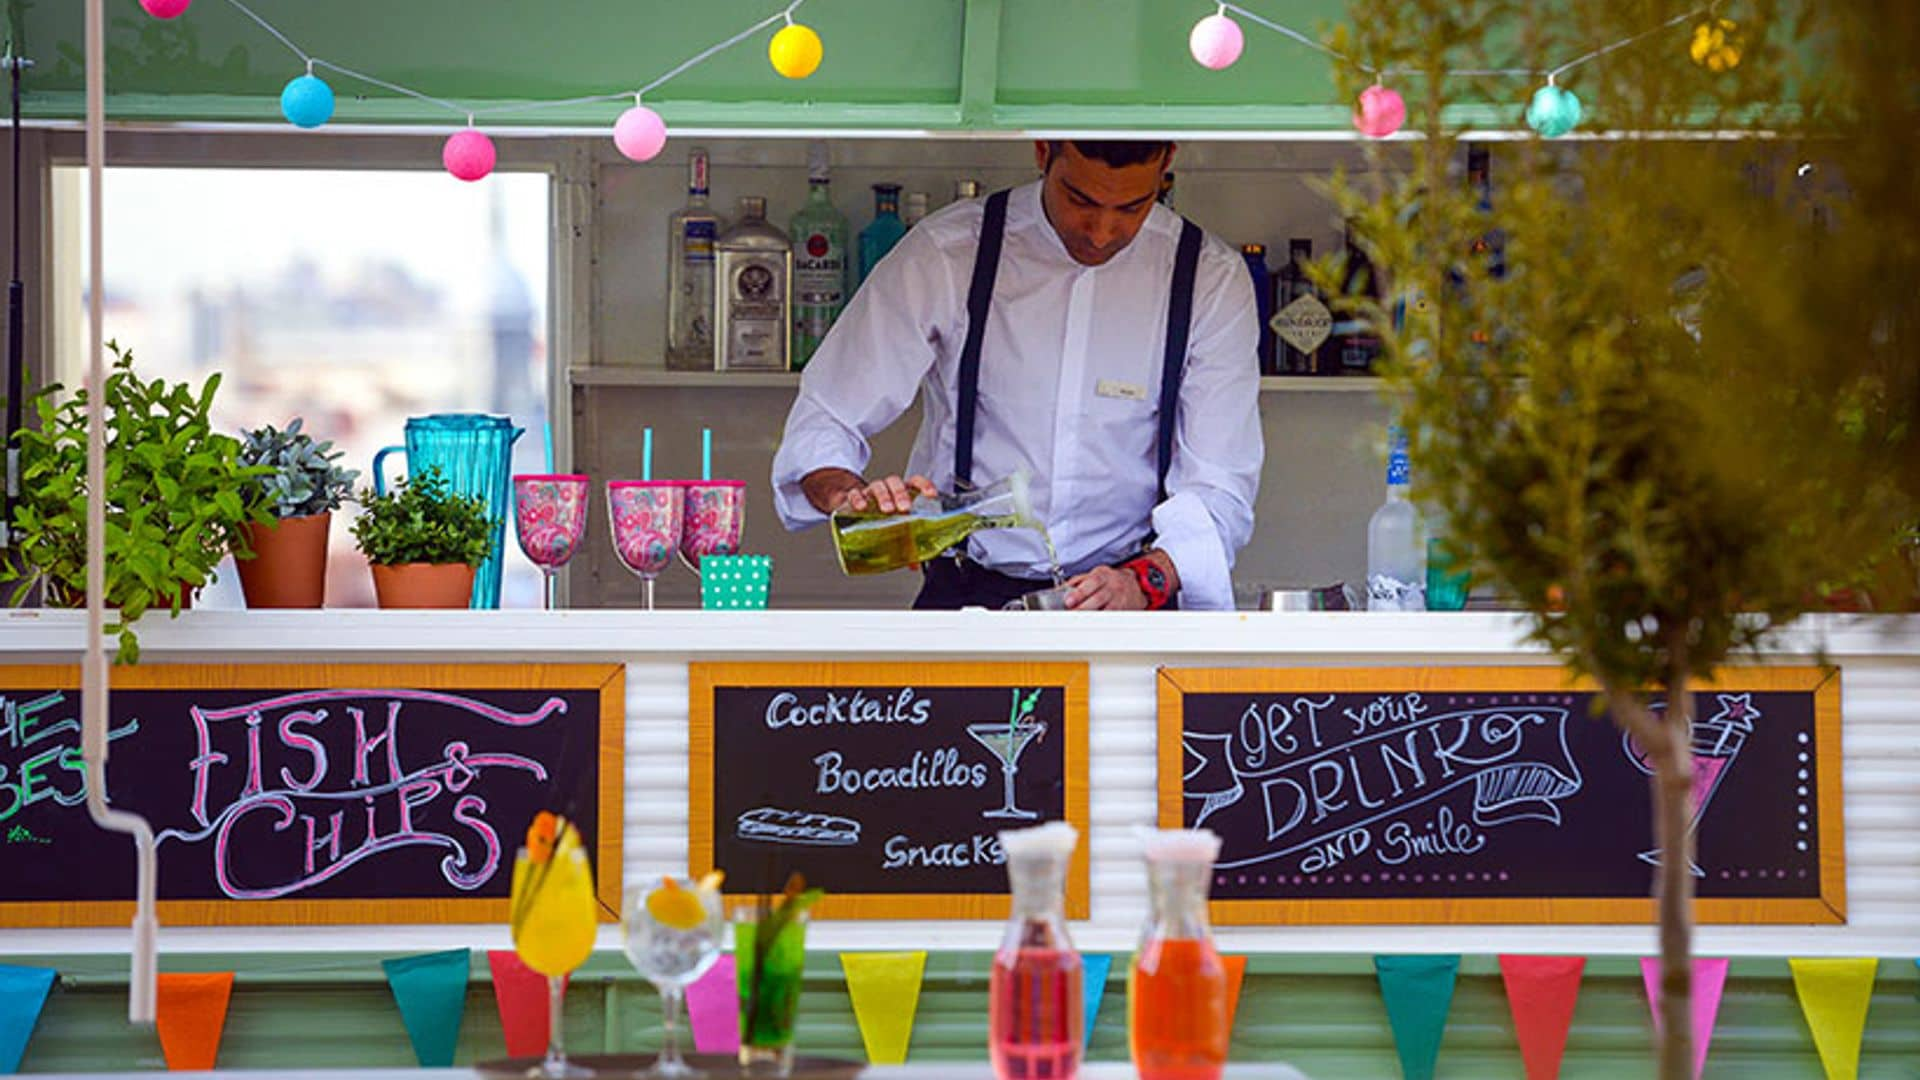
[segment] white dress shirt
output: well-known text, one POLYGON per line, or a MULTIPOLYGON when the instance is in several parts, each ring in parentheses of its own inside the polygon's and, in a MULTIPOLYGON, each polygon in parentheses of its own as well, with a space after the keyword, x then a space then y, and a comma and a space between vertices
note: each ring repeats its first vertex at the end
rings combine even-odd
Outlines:
MULTIPOLYGON (((1251 280, 1240 254, 1211 235, 1202 244, 1166 499, 1159 501, 1155 477, 1158 403, 1174 256, 1182 219, 1156 205, 1132 242, 1104 265, 1089 268, 1073 260, 1042 211, 1039 181, 1014 189, 980 360, 972 480, 984 485, 1024 468, 1031 475, 1033 502, 1069 575, 1130 558, 1151 529, 1180 574, 1179 606, 1190 609, 1232 609, 1231 566, 1250 536, 1264 446, 1258 411, 1257 321, 1251 280)), ((968 329, 966 301, 984 208, 979 199, 951 204, 914 226, 862 284, 805 370, 772 469, 776 508, 789 530, 824 521, 800 488, 804 475, 829 466, 865 474, 872 435, 897 420, 920 390, 924 417, 904 474, 926 474, 941 491, 952 491, 959 360, 968 329)), ((1042 540, 1028 529, 977 532, 968 543, 968 556, 991 569, 1021 577, 1044 578, 1050 569, 1042 540)))

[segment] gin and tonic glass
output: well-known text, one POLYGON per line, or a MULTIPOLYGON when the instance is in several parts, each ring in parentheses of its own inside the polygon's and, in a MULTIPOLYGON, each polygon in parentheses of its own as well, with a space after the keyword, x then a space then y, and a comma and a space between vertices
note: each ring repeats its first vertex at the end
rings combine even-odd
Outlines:
POLYGON ((702 1075, 684 1063, 678 1041, 678 1027, 686 987, 706 973, 719 956, 724 921, 718 890, 684 878, 665 877, 650 888, 636 887, 627 895, 623 922, 625 952, 637 971, 656 986, 663 1000, 664 1042, 652 1068, 643 1075, 651 1077, 688 1077, 702 1075))

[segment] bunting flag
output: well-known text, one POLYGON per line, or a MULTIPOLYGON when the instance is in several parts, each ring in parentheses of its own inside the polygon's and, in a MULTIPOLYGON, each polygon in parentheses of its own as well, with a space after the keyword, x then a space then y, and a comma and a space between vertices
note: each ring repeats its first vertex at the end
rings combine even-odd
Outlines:
POLYGON ((720 955, 711 968, 686 989, 686 1005, 696 1051, 705 1054, 736 1055, 739 1047, 739 998, 735 960, 732 954, 720 955))
POLYGON ((1247 961, 1246 955, 1223 955, 1221 959, 1225 966, 1228 978, 1227 1018, 1229 1036, 1235 1025, 1247 961))
MULTIPOLYGON (((1694 1066, 1694 1077, 1699 1078, 1707 1058, 1729 964, 1726 958, 1711 959, 1695 958, 1693 962, 1692 994, 1694 1066)), ((1641 958, 1643 977, 1656 1035, 1663 1030, 1660 989, 1661 963, 1657 957, 1641 958)))
POLYGON ((926 957, 925 951, 840 954, 849 994, 870 1063, 878 1065, 898 1065, 906 1061, 926 957))
POLYGON ((513 950, 491 950, 487 956, 507 1056, 513 1057, 541 1056, 545 1052, 548 1042, 548 990, 546 977, 526 967, 513 950))
POLYGON ((460 949, 382 960, 382 966, 400 1012, 419 1065, 424 1068, 452 1067, 464 1012, 471 962, 470 949, 460 949))
POLYGON ((0 964, 0 1074, 11 1074, 17 1072, 57 973, 54 969, 0 964))
POLYGON ((159 1040, 168 1069, 175 1071, 206 1071, 215 1069, 234 977, 232 972, 215 973, 160 973, 157 978, 156 1020, 159 1040))
POLYGON ((1857 1080, 1865 1020, 1870 1004, 1878 961, 1873 958, 1789 959, 1797 995, 1821 1059, 1827 1080, 1857 1080))
POLYGON ((1584 957, 1500 955, 1498 959, 1528 1080, 1557 1080, 1584 970, 1584 957))
POLYGON ((1456 955, 1380 955, 1373 959, 1405 1079, 1410 1080, 1432 1080, 1455 986, 1460 958, 1456 955))
POLYGON ((1083 1048, 1090 1046, 1091 1040, 1111 969, 1113 958, 1112 954, 1083 954, 1083 1013, 1084 1031, 1083 1048))

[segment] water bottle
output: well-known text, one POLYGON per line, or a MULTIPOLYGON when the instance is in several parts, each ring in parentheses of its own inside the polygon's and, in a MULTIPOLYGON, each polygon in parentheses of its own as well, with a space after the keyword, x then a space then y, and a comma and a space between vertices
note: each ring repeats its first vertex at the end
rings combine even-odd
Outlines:
POLYGON ((1411 476, 1405 430, 1396 425, 1390 428, 1386 499, 1370 518, 1368 529, 1368 611, 1426 611, 1426 553, 1422 527, 1417 511, 1407 496, 1411 476))

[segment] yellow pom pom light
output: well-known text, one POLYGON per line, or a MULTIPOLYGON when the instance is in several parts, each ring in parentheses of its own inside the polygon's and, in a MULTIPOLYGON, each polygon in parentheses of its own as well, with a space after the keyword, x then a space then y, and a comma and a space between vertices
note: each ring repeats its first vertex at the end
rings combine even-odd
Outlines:
POLYGON ((1693 62, 1715 73, 1731 70, 1739 64, 1744 43, 1733 21, 1723 18, 1708 18, 1695 26, 1689 49, 1693 62))
POLYGON ((823 45, 817 33, 805 25, 793 23, 776 33, 769 44, 769 60, 774 69, 781 75, 790 79, 803 79, 809 77, 820 65, 823 55, 823 45))

